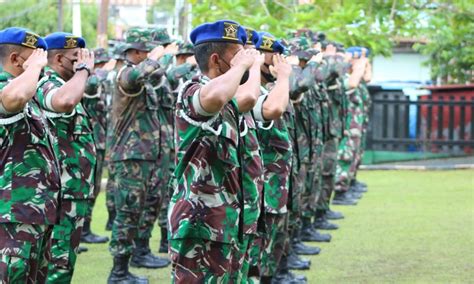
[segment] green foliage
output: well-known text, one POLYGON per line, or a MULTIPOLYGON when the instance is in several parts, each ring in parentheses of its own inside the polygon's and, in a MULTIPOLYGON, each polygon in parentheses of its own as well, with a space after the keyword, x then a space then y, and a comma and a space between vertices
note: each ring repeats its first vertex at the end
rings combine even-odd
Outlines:
MULTIPOLYGON (((17 0, 15 1, 7 1, 0 4, 0 29, 15 26, 27 28, 43 36, 58 30, 58 14, 57 1, 53 0, 17 0)), ((81 4, 82 35, 86 40, 88 47, 95 47, 96 41, 96 31, 98 11, 98 6, 95 4, 81 4)), ((72 10, 71 1, 64 1, 63 8, 64 32, 72 32, 72 10)))
POLYGON ((432 15, 429 19, 429 23, 427 28, 419 31, 420 33, 429 35, 428 44, 419 44, 415 47, 422 53, 430 56, 431 60, 427 64, 431 66, 432 77, 441 77, 445 83, 465 83, 473 80, 472 75, 472 70, 474 70, 474 4, 463 1, 454 1, 450 4, 443 5, 441 4, 430 11, 432 15))
POLYGON ((390 56, 393 45, 401 38, 418 39, 428 40, 428 44, 418 47, 422 53, 430 55, 431 60, 427 64, 431 65, 433 70, 433 77, 450 75, 453 79, 463 83, 470 79, 466 72, 473 69, 474 29, 474 5, 472 1, 460 0, 443 1, 427 0, 359 0, 344 1, 316 0, 311 4, 298 5, 296 0, 261 0, 257 1, 231 0, 189 0, 193 7, 193 25, 197 25, 203 22, 221 19, 232 19, 255 29, 268 31, 279 37, 285 37, 290 32, 300 28, 310 28, 311 30, 324 31, 330 39, 340 42, 347 46, 360 45, 369 47, 374 55, 390 56))

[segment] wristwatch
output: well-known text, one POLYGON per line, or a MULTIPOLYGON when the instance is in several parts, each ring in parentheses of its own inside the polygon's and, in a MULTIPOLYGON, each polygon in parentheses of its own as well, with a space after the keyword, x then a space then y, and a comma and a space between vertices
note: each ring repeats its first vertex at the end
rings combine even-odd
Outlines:
POLYGON ((84 63, 80 63, 80 65, 79 63, 75 69, 75 73, 76 72, 83 70, 86 70, 88 74, 89 77, 91 75, 91 71, 89 67, 84 63))

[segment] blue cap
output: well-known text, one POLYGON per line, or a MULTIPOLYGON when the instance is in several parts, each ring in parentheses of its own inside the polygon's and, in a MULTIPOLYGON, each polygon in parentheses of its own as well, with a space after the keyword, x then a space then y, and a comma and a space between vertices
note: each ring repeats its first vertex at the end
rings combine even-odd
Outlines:
POLYGON ((247 35, 245 29, 236 22, 228 20, 222 20, 212 23, 205 23, 199 26, 192 30, 190 35, 190 39, 194 46, 207 42, 226 42, 235 43, 243 45, 247 42, 247 35))
POLYGON ((277 40, 274 36, 267 32, 258 32, 258 40, 256 44, 255 43, 256 49, 267 52, 277 52, 281 54, 285 52, 285 48, 283 44, 280 40, 277 40))
POLYGON ((19 45, 35 49, 37 48, 41 48, 45 50, 48 48, 45 40, 38 35, 26 29, 22 28, 15 27, 11 27, 0 31, 0 44, 10 44, 19 45))
POLYGON ((259 38, 258 34, 255 30, 250 28, 244 27, 244 28, 246 32, 247 38, 246 45, 256 45, 256 42, 257 44, 259 38))
POLYGON ((76 36, 72 34, 63 32, 56 32, 48 35, 44 38, 47 44, 48 48, 48 50, 57 49, 66 49, 81 48, 85 48, 86 46, 85 40, 81 37, 76 36))

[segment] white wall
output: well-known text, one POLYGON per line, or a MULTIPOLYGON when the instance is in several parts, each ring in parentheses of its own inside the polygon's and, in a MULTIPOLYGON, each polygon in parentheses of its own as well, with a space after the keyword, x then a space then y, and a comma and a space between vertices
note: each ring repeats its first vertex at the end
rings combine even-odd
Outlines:
POLYGON ((426 81, 430 80, 430 72, 428 67, 421 64, 428 58, 423 55, 414 53, 394 53, 389 59, 382 56, 375 56, 373 62, 373 78, 372 83, 384 81, 426 81))

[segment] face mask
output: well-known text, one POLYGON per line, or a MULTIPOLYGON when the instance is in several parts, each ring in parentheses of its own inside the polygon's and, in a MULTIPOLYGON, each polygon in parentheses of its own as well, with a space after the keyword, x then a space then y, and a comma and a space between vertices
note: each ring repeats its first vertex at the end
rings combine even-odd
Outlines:
MULTIPOLYGON (((241 80, 239 84, 242 85, 246 83, 248 81, 249 77, 249 72, 247 69, 242 76, 241 80)), ((229 68, 229 69, 231 68, 229 62, 228 64, 225 60, 221 59, 229 68)), ((225 73, 221 71, 220 71, 223 75, 225 73)))
MULTIPOLYGON (((270 73, 268 73, 261 71, 261 75, 266 81, 271 83, 276 81, 276 78, 270 73)), ((270 71, 270 65, 269 65, 265 63, 264 62, 264 66, 266 66, 270 71)))

